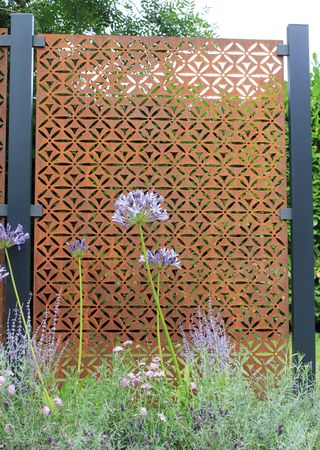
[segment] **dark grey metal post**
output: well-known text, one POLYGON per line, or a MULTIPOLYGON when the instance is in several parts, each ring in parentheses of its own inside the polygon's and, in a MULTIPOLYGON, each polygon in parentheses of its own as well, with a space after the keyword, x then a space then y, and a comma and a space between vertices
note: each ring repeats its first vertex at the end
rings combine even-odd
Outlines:
MULTIPOLYGON (((7 193, 8 213, 7 220, 14 228, 20 223, 25 231, 31 234, 31 219, 30 215, 32 170, 32 115, 33 93, 33 44, 34 22, 32 14, 12 14, 11 19, 10 54, 9 107, 8 171, 8 184, 7 193)), ((30 239, 22 246, 20 252, 16 246, 9 250, 10 256, 21 301, 25 304, 29 297, 31 276, 31 245, 30 239)), ((11 282, 8 280, 7 297, 7 309, 11 310, 17 305, 11 282)))
POLYGON ((287 30, 288 48, 289 125, 290 143, 291 200, 292 212, 291 237, 292 269, 292 301, 293 323, 293 352, 304 354, 303 363, 312 363, 312 372, 315 377, 315 317, 314 294, 314 264, 313 241, 313 213, 312 190, 312 150, 310 100, 309 46, 307 25, 289 25, 287 30))

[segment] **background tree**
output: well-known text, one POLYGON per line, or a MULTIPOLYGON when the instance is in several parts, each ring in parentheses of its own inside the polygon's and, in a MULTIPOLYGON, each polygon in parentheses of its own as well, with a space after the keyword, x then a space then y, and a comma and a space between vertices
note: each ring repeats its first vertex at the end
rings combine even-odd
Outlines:
POLYGON ((32 12, 35 17, 36 33, 54 33, 79 34, 84 33, 149 36, 153 35, 162 36, 211 37, 215 35, 215 25, 208 22, 205 18, 207 10, 197 11, 194 0, 141 0, 138 5, 134 0, 0 0, 0 27, 9 27, 11 11, 18 12, 32 12))

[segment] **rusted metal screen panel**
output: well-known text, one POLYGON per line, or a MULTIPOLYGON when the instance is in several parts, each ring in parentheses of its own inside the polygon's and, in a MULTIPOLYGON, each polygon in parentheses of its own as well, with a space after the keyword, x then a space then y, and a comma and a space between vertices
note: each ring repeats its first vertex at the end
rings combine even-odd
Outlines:
POLYGON ((52 313, 56 296, 62 287, 61 316, 56 327, 63 339, 77 343, 79 320, 75 262, 70 259, 65 242, 86 236, 91 251, 84 262, 85 298, 85 347, 95 343, 96 355, 87 356, 87 366, 94 365, 100 355, 108 352, 116 340, 132 339, 137 343, 155 343, 155 308, 142 266, 137 260, 140 254, 137 228, 125 232, 111 221, 115 200, 120 193, 139 188, 156 191, 165 197, 165 206, 171 217, 167 223, 153 224, 146 230, 148 248, 173 247, 179 252, 183 269, 164 273, 161 300, 170 330, 175 340, 179 339, 179 326, 186 325, 199 304, 206 309, 210 296, 213 307, 222 312, 230 334, 252 352, 248 366, 251 370, 260 370, 262 366, 275 370, 285 356, 288 334, 287 225, 279 219, 279 209, 286 204, 285 124, 282 59, 275 54, 278 41, 49 35, 46 39, 46 48, 37 50, 36 174, 35 201, 44 206, 44 215, 35 225, 34 282, 34 321, 39 323, 47 306, 52 313))
MULTIPOLYGON (((7 104, 7 48, 3 47, 0 47, 0 203, 5 203, 5 180, 6 166, 5 168, 6 160, 6 126, 7 104)), ((5 292, 4 283, 0 283, 0 341, 4 333, 6 320, 6 313, 5 292)), ((4 259, 3 255, 0 255, 0 265, 4 266, 4 259)), ((0 35, 7 34, 7 29, 0 29, 0 35)))

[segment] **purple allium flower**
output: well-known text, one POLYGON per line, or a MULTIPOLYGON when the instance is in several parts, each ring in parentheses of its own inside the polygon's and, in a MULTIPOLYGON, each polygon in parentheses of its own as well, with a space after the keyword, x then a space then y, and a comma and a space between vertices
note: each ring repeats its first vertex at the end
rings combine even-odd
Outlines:
POLYGON ((86 244, 85 239, 81 240, 76 240, 75 242, 67 243, 68 248, 72 256, 79 258, 82 258, 88 250, 89 248, 86 244))
POLYGON ((24 244, 25 242, 29 237, 29 233, 25 233, 24 234, 22 225, 18 224, 16 230, 12 230, 10 224, 7 224, 5 228, 3 224, 0 224, 0 249, 10 248, 11 247, 15 245, 17 245, 19 250, 20 250, 20 245, 24 244))
MULTIPOLYGON (((175 252, 175 251, 171 249, 162 248, 158 250, 147 250, 147 257, 149 265, 155 266, 159 270, 164 269, 170 266, 177 268, 181 268, 181 264, 178 259, 179 254, 175 252)), ((144 254, 139 257, 139 262, 145 262, 144 254)))
POLYGON ((6 379, 4 376, 0 376, 0 385, 1 387, 4 383, 5 385, 6 379))
POLYGON ((162 209, 160 205, 164 198, 156 193, 154 192, 145 192, 141 190, 136 190, 126 195, 122 194, 118 197, 115 203, 115 212, 112 218, 113 222, 121 224, 126 229, 130 226, 135 224, 148 223, 154 221, 165 221, 169 219, 169 216, 166 210, 162 209))

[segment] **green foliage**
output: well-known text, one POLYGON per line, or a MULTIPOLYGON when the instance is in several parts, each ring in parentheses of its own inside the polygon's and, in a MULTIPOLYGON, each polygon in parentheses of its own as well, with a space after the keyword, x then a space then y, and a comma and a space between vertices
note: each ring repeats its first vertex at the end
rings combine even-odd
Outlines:
POLYGON ((208 23, 204 16, 207 10, 198 13, 194 0, 142 0, 139 6, 132 0, 0 0, 0 17, 0 25, 7 28, 10 23, 10 11, 5 10, 6 8, 15 12, 30 12, 34 14, 37 33, 53 33, 80 34, 85 33, 127 35, 187 36, 204 37, 215 36, 215 26, 208 23))
POLYGON ((320 321, 320 64, 317 58, 316 53, 313 56, 313 69, 311 75, 311 111, 312 133, 312 146, 313 168, 313 191, 314 213, 314 233, 315 255, 315 285, 316 307, 316 318, 319 323, 320 321))
MULTIPOLYGON (((120 381, 129 374, 146 373, 148 365, 143 367, 131 359, 129 350, 115 356, 112 361, 105 361, 96 375, 92 374, 81 380, 70 374, 63 384, 59 395, 64 405, 45 417, 42 408, 43 404, 33 383, 24 384, 24 390, 18 384, 14 395, 7 393, 9 380, 0 386, 0 444, 7 449, 45 449, 49 448, 70 449, 165 449, 230 449, 234 448, 289 449, 294 450, 320 448, 320 433, 318 425, 319 403, 310 387, 297 389, 297 378, 289 367, 282 375, 276 387, 274 378, 258 378, 258 385, 244 376, 241 365, 235 364, 224 370, 216 368, 208 372, 206 377, 196 378, 198 388, 190 397, 189 408, 184 408, 176 401, 175 386, 164 379, 148 378, 149 388, 144 390, 141 385, 123 386, 120 381), (264 395, 263 399, 256 394, 262 388, 264 395)), ((300 378, 303 372, 298 371, 300 378)))

